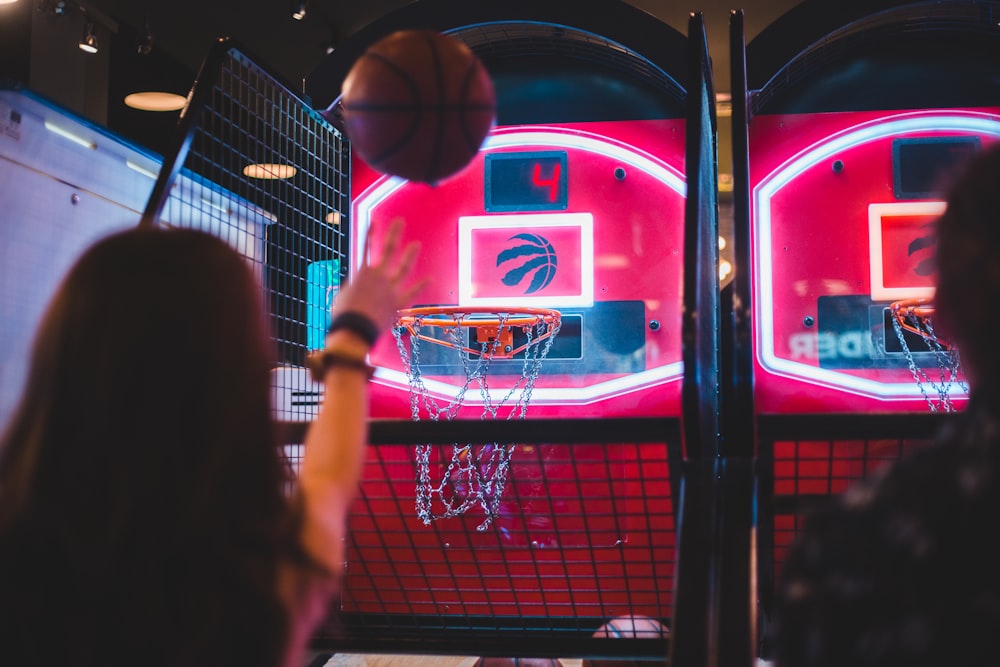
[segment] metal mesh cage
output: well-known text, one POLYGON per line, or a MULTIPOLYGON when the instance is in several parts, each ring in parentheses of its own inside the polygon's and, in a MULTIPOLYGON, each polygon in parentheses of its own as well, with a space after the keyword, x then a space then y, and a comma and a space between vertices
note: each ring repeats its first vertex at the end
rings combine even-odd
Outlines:
MULTIPOLYGON (((377 420, 371 424, 370 445, 359 494, 350 511, 347 561, 339 608, 314 639, 316 649, 391 652, 436 652, 449 654, 504 655, 516 654, 560 657, 601 655, 664 658, 668 637, 642 637, 625 642, 592 636, 605 621, 622 616, 648 616, 669 627, 673 611, 673 582, 676 564, 676 510, 673 491, 679 485, 680 421, 668 417, 638 419, 420 422, 377 420), (496 521, 486 532, 475 529, 482 517, 474 513, 424 525, 414 507, 413 445, 428 443, 442 452, 456 443, 516 442, 509 482, 496 521)), ((285 451, 294 469, 301 459, 301 446, 287 444, 285 451)))
MULTIPOLYGON (((162 225, 204 227, 203 219, 211 219, 210 231, 228 241, 251 261, 264 287, 279 364, 302 367, 308 349, 320 346, 328 324, 329 306, 342 278, 349 199, 349 152, 347 142, 332 125, 233 46, 221 41, 207 58, 180 125, 180 146, 175 156, 166 161, 146 213, 146 219, 162 225)), ((296 374, 275 374, 283 383, 296 374)))
POLYGON ((773 554, 775 574, 779 574, 787 551, 802 527, 804 515, 813 506, 845 492, 852 483, 875 473, 898 460, 906 453, 925 443, 921 440, 886 438, 835 440, 809 438, 793 440, 781 440, 769 444, 773 459, 774 550, 773 554))
POLYGON ((804 527, 810 510, 833 500, 855 482, 878 472, 917 448, 927 446, 947 416, 940 414, 874 414, 835 414, 763 415, 758 418, 760 474, 760 538, 758 552, 762 628, 770 616, 774 591, 788 553, 804 527))

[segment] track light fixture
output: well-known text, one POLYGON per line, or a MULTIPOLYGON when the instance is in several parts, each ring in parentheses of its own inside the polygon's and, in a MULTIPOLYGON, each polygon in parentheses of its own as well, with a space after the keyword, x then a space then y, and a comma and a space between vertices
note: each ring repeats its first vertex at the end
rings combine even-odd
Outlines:
POLYGON ((292 3, 292 18, 301 21, 306 15, 306 0, 297 0, 292 3))
POLYGON ((153 37, 148 33, 140 35, 137 41, 137 54, 144 56, 148 55, 152 52, 153 46, 153 37))
POLYGON ((98 52, 98 44, 95 32, 95 26, 94 22, 88 20, 85 24, 83 36, 78 46, 81 50, 92 54, 98 52))
POLYGON ((148 14, 145 20, 143 29, 137 39, 137 54, 144 56, 149 55, 153 49, 153 36, 150 29, 148 14))
POLYGON ((38 10, 43 13, 53 16, 63 16, 67 14, 68 8, 66 0, 43 0, 38 6, 38 10))

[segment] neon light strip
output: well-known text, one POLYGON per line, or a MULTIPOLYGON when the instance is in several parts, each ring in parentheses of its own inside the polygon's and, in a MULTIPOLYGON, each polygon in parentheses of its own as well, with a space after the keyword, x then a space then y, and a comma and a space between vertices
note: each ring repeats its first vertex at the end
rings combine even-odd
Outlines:
POLYGON ((524 227, 539 228, 567 227, 579 228, 581 237, 581 291, 578 296, 524 297, 505 299, 499 305, 518 307, 535 307, 582 306, 589 307, 593 305, 594 246, 593 233, 593 216, 588 213, 549 213, 536 214, 464 216, 459 219, 459 306, 486 306, 499 304, 497 299, 477 298, 472 296, 472 230, 477 229, 519 229, 524 227))
MULTIPOLYGON (((305 369, 284 367, 271 372, 283 374, 272 381, 272 409, 279 418, 293 421, 310 419, 318 413, 324 386, 313 381, 305 369)), ((530 401, 530 405, 585 405, 612 398, 623 396, 633 392, 663 384, 660 372, 645 371, 586 388, 579 388, 574 402, 566 400, 566 390, 534 387, 530 401)), ((378 367, 372 380, 390 388, 408 388, 408 377, 401 371, 378 367)), ((423 377, 423 383, 435 400, 445 403, 455 399, 455 385, 423 377)), ((478 393, 468 392, 462 405, 480 406, 484 403, 478 393)), ((665 367, 670 374, 681 376, 682 364, 678 362, 665 367)), ((505 387, 490 388, 496 394, 507 391, 505 387)), ((491 403, 496 404, 496 395, 491 403)))
POLYGON ((756 313, 758 324, 758 362, 777 375, 806 381, 823 386, 843 389, 851 393, 885 399, 917 398, 923 395, 915 382, 886 383, 812 366, 778 357, 775 353, 773 275, 772 271, 771 198, 803 171, 839 152, 879 139, 926 131, 976 133, 1000 138, 1000 124, 994 115, 955 112, 944 115, 916 112, 875 119, 835 134, 787 161, 754 188, 754 198, 756 212, 754 229, 758 294, 756 313))
MULTIPOLYGON (((649 174, 682 196, 686 196, 686 184, 681 174, 662 161, 632 145, 580 131, 536 126, 532 128, 504 128, 487 138, 481 150, 485 151, 502 148, 519 148, 533 146, 555 146, 575 149, 610 157, 649 174)), ((684 365, 678 362, 587 387, 575 388, 535 388, 531 400, 552 404, 582 404, 681 379, 684 365)), ((367 236, 374 210, 395 192, 409 182, 405 179, 387 176, 376 181, 360 194, 356 202, 354 246, 350 255, 353 259, 352 270, 361 265, 367 236)), ((404 373, 380 367, 376 371, 376 376, 407 389, 409 383, 404 373)), ((440 382, 443 396, 453 395, 455 386, 440 382)))
POLYGON ((44 123, 44 127, 48 130, 79 145, 89 149, 97 149, 97 144, 96 143, 73 133, 47 120, 44 123))
MULTIPOLYGON (((531 396, 531 404, 560 405, 583 405, 623 395, 664 383, 664 380, 682 376, 683 363, 677 362, 665 366, 624 376, 590 386, 569 389, 565 388, 556 388, 534 387, 531 396)), ((454 400, 456 385, 423 377, 421 382, 437 400, 444 401, 454 400)), ((387 385, 409 387, 409 382, 405 372, 381 367, 377 367, 373 378, 384 380, 387 385)), ((471 391, 465 395, 464 405, 482 405, 482 397, 471 391)), ((491 391, 495 393, 507 391, 507 387, 490 384, 491 391)), ((495 395, 492 402, 496 402, 495 395)))
POLYGON ((126 159, 126 166, 131 169, 155 181, 158 177, 158 173, 156 173, 130 160, 126 159))
POLYGON ((214 202, 203 196, 200 198, 202 203, 209 207, 226 215, 230 215, 232 213, 230 209, 214 202))
POLYGON ((353 260, 351 266, 352 271, 364 263, 363 251, 366 246, 366 236, 371 223, 372 213, 375 208, 389 197, 397 190, 408 183, 406 179, 395 177, 387 177, 383 180, 377 181, 360 195, 356 203, 358 213, 355 217, 354 247, 352 253, 353 260))

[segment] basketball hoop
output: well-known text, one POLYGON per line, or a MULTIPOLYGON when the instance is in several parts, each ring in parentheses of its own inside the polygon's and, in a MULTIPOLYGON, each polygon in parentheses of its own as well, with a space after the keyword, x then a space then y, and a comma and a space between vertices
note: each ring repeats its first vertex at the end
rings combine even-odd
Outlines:
POLYGON ((945 341, 938 338, 933 327, 933 318, 936 310, 931 298, 914 298, 897 301, 890 305, 891 321, 911 372, 922 394, 933 412, 952 412, 956 410, 950 395, 951 387, 956 384, 967 393, 968 389, 963 379, 959 378, 960 358, 958 350, 945 341), (926 344, 928 352, 932 354, 939 370, 939 381, 932 380, 923 368, 917 365, 906 336, 907 332, 919 336, 926 344), (930 386, 937 394, 937 399, 932 399, 924 385, 930 386))
MULTIPOLYGON (((561 326, 561 315, 557 310, 537 308, 509 308, 494 310, 459 307, 424 307, 398 311, 393 333, 409 381, 411 416, 415 422, 425 417, 435 421, 454 419, 463 405, 468 391, 475 384, 482 402, 481 420, 496 419, 506 407, 505 419, 524 419, 539 371, 561 326), (424 342, 456 350, 465 378, 453 397, 440 403, 427 388, 421 366, 421 350, 424 342), (498 401, 491 394, 487 378, 492 362, 498 359, 521 361, 518 376, 498 401), (523 342, 514 340, 518 330, 523 336, 523 342)), ((485 531, 497 516, 515 445, 494 442, 480 445, 453 443, 450 457, 440 447, 437 465, 441 481, 433 481, 430 444, 416 445, 415 452, 417 471, 416 514, 427 526, 434 520, 458 516, 478 505, 487 517, 476 529, 485 531)))

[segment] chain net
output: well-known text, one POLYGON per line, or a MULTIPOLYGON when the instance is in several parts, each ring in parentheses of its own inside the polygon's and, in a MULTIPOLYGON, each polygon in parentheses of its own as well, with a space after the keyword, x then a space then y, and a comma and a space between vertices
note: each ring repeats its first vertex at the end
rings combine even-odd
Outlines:
POLYGON ((951 396, 953 386, 968 394, 968 388, 964 379, 959 375, 960 367, 960 355, 957 348, 949 348, 940 341, 935 333, 931 317, 927 314, 916 314, 912 309, 895 309, 890 319, 912 375, 932 412, 952 412, 957 411, 951 396), (926 343, 927 349, 934 359, 937 378, 932 378, 925 368, 917 364, 912 350, 905 335, 906 331, 914 332, 926 343))
MULTIPOLYGON (((511 313, 499 313, 496 321, 500 334, 512 326, 520 327, 526 337, 519 368, 520 374, 498 398, 493 395, 488 380, 490 368, 497 357, 509 358, 499 334, 477 342, 478 348, 470 348, 466 336, 475 319, 458 312, 452 324, 443 326, 436 317, 416 315, 411 324, 392 328, 398 350, 408 379, 411 416, 415 422, 427 418, 434 421, 455 419, 464 404, 469 391, 477 392, 482 406, 479 417, 484 420, 507 419, 524 419, 538 375, 560 327, 560 317, 546 318, 539 314, 531 324, 509 324, 511 313), (443 345, 456 350, 465 378, 453 398, 438 399, 428 388, 421 367, 421 350, 424 343, 443 345), (433 319, 434 325, 426 324, 424 319, 433 319)), ((435 520, 459 516, 478 506, 486 517, 476 529, 485 532, 498 515, 515 447, 512 443, 456 443, 449 448, 422 444, 415 446, 416 480, 416 513, 426 526, 435 520)))

